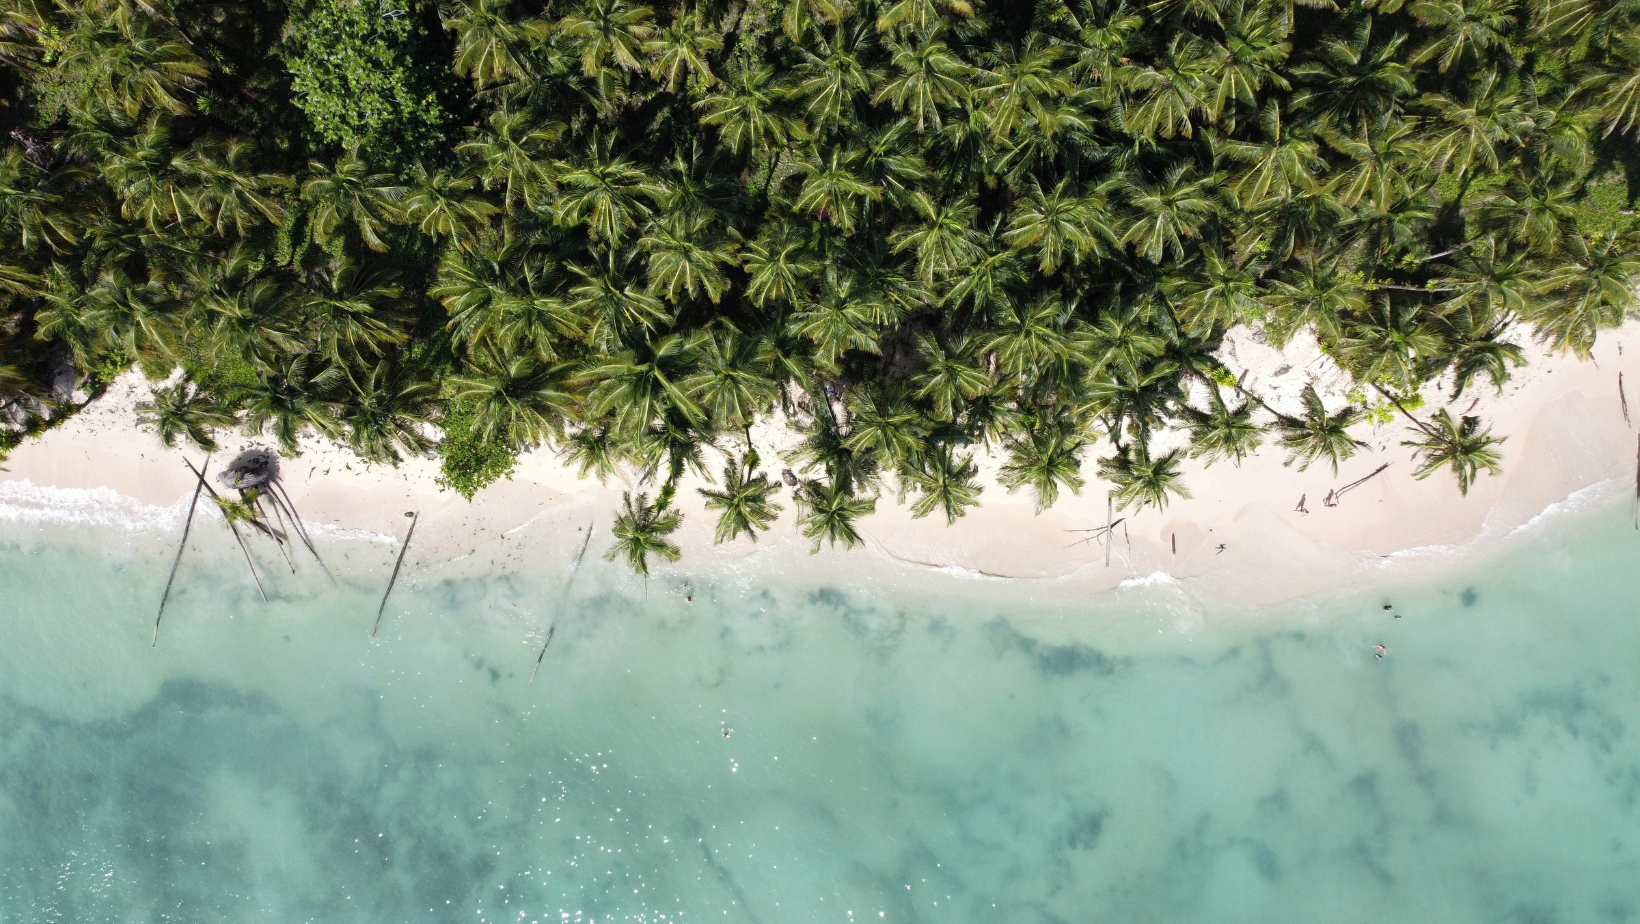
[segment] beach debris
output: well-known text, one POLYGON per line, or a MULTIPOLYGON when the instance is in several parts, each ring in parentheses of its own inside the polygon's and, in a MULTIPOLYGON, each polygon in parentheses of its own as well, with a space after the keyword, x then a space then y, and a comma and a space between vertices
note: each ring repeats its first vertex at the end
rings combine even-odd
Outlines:
MULTIPOLYGON (((1113 518, 1114 513, 1113 496, 1111 493, 1107 493, 1107 523, 1105 531, 1106 538, 1110 537, 1115 525, 1113 518)), ((1110 552, 1112 543, 1108 542, 1104 543, 1105 551, 1105 567, 1110 567, 1110 552)), ((1245 378, 1245 370, 1243 374, 1245 378)))
POLYGON ((1113 533, 1115 528, 1120 526, 1125 530, 1126 517, 1122 517, 1105 526, 1087 529, 1074 529, 1065 531, 1079 533, 1084 532, 1093 534, 1077 540, 1066 547, 1071 547, 1091 541, 1095 541, 1103 543, 1104 539, 1113 533))
POLYGON ((266 594, 246 545, 236 525, 237 519, 248 519, 254 522, 254 515, 242 504, 224 499, 206 481, 201 470, 194 468, 192 463, 184 459, 185 464, 195 473, 222 513, 244 556, 263 601, 268 602, 266 594))
POLYGON ((1620 370, 1618 377, 1618 385, 1621 407, 1625 423, 1632 428, 1632 424, 1624 386, 1623 374, 1620 370))
POLYGON ((397 557, 393 571, 378 610, 371 634, 371 638, 375 638, 380 626, 387 601, 399 575, 405 555, 410 544, 419 516, 419 511, 412 511, 405 514, 411 521, 410 525, 397 557))
MULTIPOLYGON (((590 522, 584 531, 583 543, 576 556, 570 573, 560 594, 560 600, 568 601, 568 593, 583 562, 595 526, 595 522, 590 522)), ((527 685, 532 685, 539 671, 548 647, 551 643, 556 629, 556 619, 549 627, 547 635, 538 655, 536 663, 527 685)))
POLYGON ((156 615, 151 647, 156 647, 160 624, 188 539, 200 495, 205 487, 205 478, 204 471, 209 469, 210 459, 208 455, 198 475, 195 492, 190 503, 184 529, 156 615))
POLYGON ((1328 496, 1330 502, 1325 505, 1330 507, 1338 506, 1338 502, 1344 494, 1363 484, 1386 470, 1390 464, 1386 462, 1367 475, 1343 487, 1330 492, 1328 496))

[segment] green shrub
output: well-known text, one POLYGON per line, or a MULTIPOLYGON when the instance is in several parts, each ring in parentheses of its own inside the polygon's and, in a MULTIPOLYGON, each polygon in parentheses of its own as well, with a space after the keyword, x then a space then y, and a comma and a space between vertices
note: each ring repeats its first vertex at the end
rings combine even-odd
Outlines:
POLYGON ((114 350, 97 356, 90 369, 86 370, 85 390, 92 395, 100 395, 120 375, 132 367, 133 363, 130 357, 121 350, 114 350))
POLYGON ((294 17, 290 30, 294 49, 286 57, 298 103, 317 134, 327 142, 350 147, 357 145, 386 165, 402 166, 440 144, 450 119, 449 97, 452 76, 425 33, 416 10, 401 0, 315 0, 301 16, 294 17))
POLYGON ((442 489, 456 491, 470 501, 477 492, 502 477, 511 478, 517 457, 509 447, 493 441, 486 441, 472 429, 472 406, 462 402, 452 402, 448 406, 443 425, 445 436, 437 448, 441 458, 441 474, 436 481, 442 489))

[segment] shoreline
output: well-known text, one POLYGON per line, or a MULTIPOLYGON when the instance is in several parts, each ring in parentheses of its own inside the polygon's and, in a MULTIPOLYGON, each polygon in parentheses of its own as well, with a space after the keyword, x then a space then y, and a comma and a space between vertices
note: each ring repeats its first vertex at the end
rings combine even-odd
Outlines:
MULTIPOLYGON (((1085 488, 1037 516, 1029 493, 1010 494, 995 481, 1001 457, 977 454, 984 489, 979 506, 949 528, 941 518, 916 520, 887 493, 859 527, 866 547, 837 555, 867 555, 950 578, 1035 585, 1073 593, 1103 593, 1162 573, 1201 599, 1244 605, 1272 605, 1311 595, 1382 563, 1447 553, 1467 555, 1565 504, 1603 503, 1622 494, 1635 466, 1635 430, 1624 421, 1617 383, 1619 371, 1640 377, 1640 321, 1604 334, 1590 362, 1535 350, 1500 395, 1485 387, 1450 405, 1455 415, 1471 406, 1497 434, 1507 435, 1500 476, 1481 475, 1464 498, 1447 471, 1416 481, 1404 438, 1405 421, 1351 429, 1371 445, 1332 473, 1323 462, 1304 472, 1282 466, 1283 452, 1267 443, 1241 465, 1184 463, 1185 483, 1193 497, 1127 515, 1125 538, 1116 543, 1107 569, 1103 548, 1072 531, 1104 525, 1107 510, 1093 452, 1084 462, 1085 488), (1388 468, 1349 493, 1336 507, 1322 507, 1321 497, 1387 463, 1388 468), (1294 510, 1302 496, 1309 513, 1294 510)), ((302 439, 302 456, 283 460, 284 484, 305 520, 327 535, 386 543, 403 532, 404 511, 419 510, 421 525, 405 566, 413 571, 467 571, 480 560, 552 567, 538 554, 552 541, 531 527, 588 522, 606 535, 624 483, 582 480, 549 449, 520 455, 514 475, 485 488, 470 502, 437 487, 438 460, 412 457, 396 468, 363 464, 342 446, 310 436, 302 439)), ((128 372, 72 420, 14 449, 0 471, 0 519, 28 520, 30 505, 65 509, 35 516, 66 524, 122 515, 159 525, 170 508, 179 521, 195 483, 178 449, 167 449, 136 423, 134 406, 149 395, 140 373, 128 372), (92 492, 61 495, 29 488, 92 492)), ((810 543, 796 530, 791 490, 780 491, 781 517, 761 541, 712 546, 713 516, 695 490, 707 483, 691 473, 678 486, 683 562, 658 567, 657 577, 739 563, 780 548, 805 561, 810 543)), ((1227 337, 1226 363, 1246 373, 1246 385, 1274 402, 1303 387, 1306 369, 1324 387, 1327 360, 1300 345, 1281 352, 1251 341, 1240 328, 1227 337)), ((780 420, 763 420, 753 431, 760 453, 773 460, 794 442, 780 420)), ((222 432, 217 459, 272 441, 222 432)), ((709 452, 709 470, 721 468, 721 454, 709 452)), ((1329 407, 1343 399, 1329 388, 1329 407)))

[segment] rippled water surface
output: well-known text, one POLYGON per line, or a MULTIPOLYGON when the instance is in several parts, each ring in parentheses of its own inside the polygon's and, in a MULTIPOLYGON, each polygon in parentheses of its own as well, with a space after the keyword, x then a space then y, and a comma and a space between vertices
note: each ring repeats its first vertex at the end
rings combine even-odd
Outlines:
POLYGON ((1640 545, 1628 510, 1613 507, 1531 529, 1489 556, 1410 583, 1390 570, 1336 596, 1264 611, 1218 609, 1163 581, 1072 605, 1004 584, 870 570, 852 558, 756 558, 732 571, 667 574, 643 584, 594 559, 565 590, 574 526, 527 555, 528 571, 477 580, 411 567, 375 643, 367 635, 393 550, 360 542, 327 545, 337 584, 306 562, 295 577, 264 553, 272 604, 260 603, 219 523, 200 522, 157 648, 149 648, 152 615, 169 563, 170 535, 5 525, 0 547, 0 922, 1004 922, 1640 921, 1640 545), (539 679, 527 681, 546 626, 557 624, 539 679))

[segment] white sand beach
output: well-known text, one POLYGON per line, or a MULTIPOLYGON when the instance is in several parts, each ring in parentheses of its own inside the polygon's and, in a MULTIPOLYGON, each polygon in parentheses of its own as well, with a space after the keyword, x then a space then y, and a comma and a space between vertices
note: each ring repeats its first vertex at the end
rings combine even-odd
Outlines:
MULTIPOLYGON (((855 551, 925 566, 1012 578, 1050 580, 1093 593, 1157 571, 1187 583, 1197 593, 1231 603, 1268 604, 1324 589, 1356 569, 1425 552, 1466 548, 1502 536, 1568 498, 1608 498, 1633 489, 1637 432, 1625 419, 1618 385, 1621 372, 1640 401, 1640 322, 1603 334, 1589 362, 1528 347, 1529 360, 1499 394, 1482 383, 1451 404, 1452 414, 1475 413, 1502 436, 1503 475, 1481 476, 1465 498, 1446 470, 1418 481, 1405 420, 1353 431, 1372 446, 1346 462, 1335 476, 1324 462, 1303 471, 1283 465, 1285 452, 1268 443, 1242 465, 1186 463, 1189 498, 1127 516, 1110 556, 1084 532, 1107 521, 1106 489, 1091 453, 1084 466, 1087 487, 1037 516, 1028 492, 1010 494, 995 482, 1000 455, 979 458, 985 489, 979 507, 950 527, 940 518, 915 519, 887 493, 860 527, 868 549, 855 551), (1325 496, 1387 464, 1388 468, 1326 507, 1325 496)), ((403 535, 406 510, 421 513, 411 568, 462 559, 491 560, 508 532, 542 517, 576 516, 607 530, 624 484, 583 480, 553 452, 544 449, 522 455, 513 476, 480 492, 471 503, 437 486, 438 460, 413 458, 396 467, 366 465, 341 446, 309 436, 300 456, 283 462, 283 483, 306 520, 346 530, 403 535)), ((149 507, 181 508, 195 485, 182 457, 200 461, 198 449, 168 449, 138 424, 135 406, 149 397, 149 384, 132 371, 67 423, 18 447, 0 467, 0 484, 13 504, 33 489, 106 489, 149 507)), ((1341 377, 1311 341, 1275 351, 1240 328, 1229 333, 1220 355, 1249 390, 1294 413, 1299 390, 1311 380, 1334 407, 1341 377)), ((687 569, 776 547, 793 553, 809 545, 796 529, 790 491, 782 491, 782 520, 758 543, 711 544, 715 518, 695 491, 705 483, 691 474, 677 493, 686 521, 678 536, 687 569)), ((778 454, 796 440, 779 420, 753 428, 767 467, 779 474, 778 454)), ((270 439, 222 433, 219 463, 244 447, 274 445, 270 439)), ((1448 396, 1430 391, 1425 415, 1444 405, 1448 396)))

